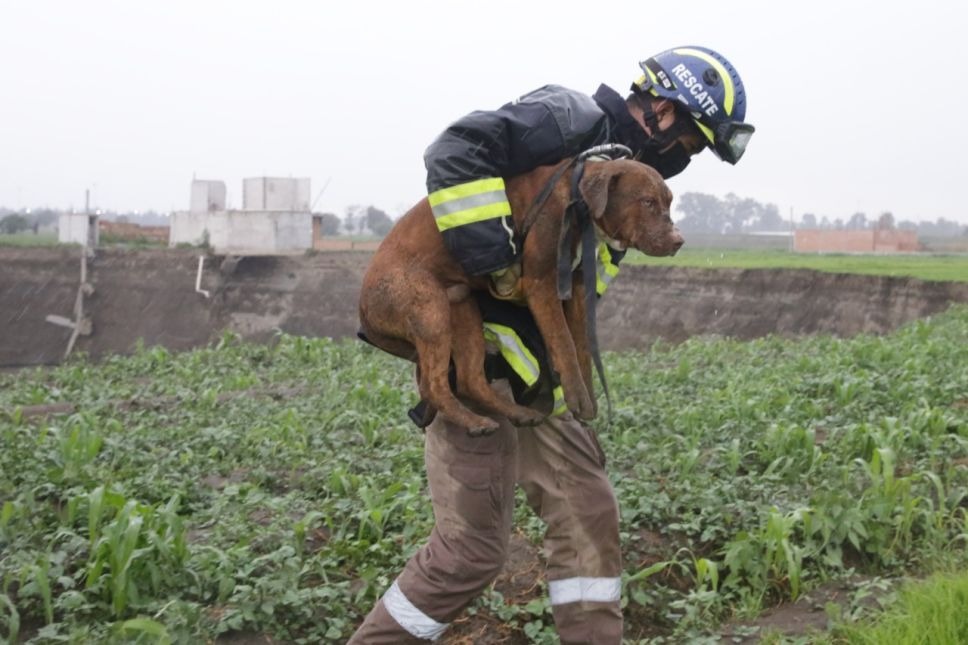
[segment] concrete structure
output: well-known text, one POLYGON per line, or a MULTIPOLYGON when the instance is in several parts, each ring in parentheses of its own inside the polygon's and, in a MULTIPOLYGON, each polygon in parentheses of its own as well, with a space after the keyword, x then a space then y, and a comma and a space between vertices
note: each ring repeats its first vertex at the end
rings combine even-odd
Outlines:
POLYGON ((59 215, 58 226, 58 242, 63 243, 73 243, 93 248, 97 246, 99 241, 98 228, 98 216, 84 213, 63 213, 59 215))
POLYGON ((214 213, 204 213, 176 212, 172 214, 169 247, 181 244, 201 245, 206 244, 218 254, 249 255, 269 255, 299 252, 312 248, 312 225, 310 213, 299 213, 232 210, 214 213))
POLYGON ((188 211, 174 212, 171 217, 169 245, 173 247, 181 244, 206 245, 218 254, 235 255, 273 255, 299 253, 313 248, 313 219, 309 209, 309 179, 248 178, 244 180, 245 197, 243 210, 225 210, 224 183, 192 181, 192 208, 188 211))
POLYGON ((285 178, 257 177, 243 179, 243 210, 250 211, 277 211, 310 212, 310 180, 306 178, 285 178))
POLYGON ((916 231, 891 229, 887 230, 873 229, 851 230, 799 229, 795 231, 794 248, 795 252, 812 253, 828 252, 839 253, 883 253, 916 252, 920 249, 916 231))
POLYGON ((194 213, 204 213, 226 211, 226 187, 224 182, 219 180, 193 180, 191 186, 191 192, 189 212, 194 213))

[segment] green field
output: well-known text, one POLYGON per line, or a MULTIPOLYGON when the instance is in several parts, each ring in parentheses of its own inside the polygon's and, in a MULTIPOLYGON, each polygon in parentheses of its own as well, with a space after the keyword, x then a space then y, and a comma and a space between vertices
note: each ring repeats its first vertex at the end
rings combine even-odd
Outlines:
MULTIPOLYGON (((422 436, 404 416, 413 399, 411 367, 358 343, 281 336, 270 346, 243 343, 228 335, 212 348, 177 354, 156 347, 93 364, 76 358, 63 367, 0 376, 0 638, 33 642, 207 642, 224 633, 266 634, 281 642, 343 642, 429 532, 432 520, 422 463, 422 436), (66 414, 44 417, 39 406, 66 414)), ((968 515, 968 308, 962 306, 884 337, 765 339, 748 342, 700 339, 604 357, 613 393, 614 418, 599 428, 622 513, 627 635, 631 642, 682 643, 715 635, 720 620, 741 620, 829 581, 847 577, 873 579, 965 567, 968 515)), ((546 597, 540 587, 524 598, 504 598, 492 589, 474 609, 531 642, 554 643, 546 597)), ((528 540, 540 542, 541 523, 521 502, 516 517, 528 540)))
POLYGON ((893 645, 952 644, 965 643, 968 637, 968 572, 939 574, 923 581, 911 581, 900 590, 900 598, 889 606, 886 612, 863 621, 838 627, 827 641, 832 644, 853 645, 880 645, 886 643, 893 645))
POLYGON ((894 255, 810 254, 799 254, 786 251, 765 249, 761 250, 694 248, 684 247, 676 256, 669 258, 653 258, 637 252, 630 253, 624 262, 649 265, 709 268, 769 269, 798 268, 838 273, 850 273, 918 278, 925 280, 968 282, 968 254, 937 255, 919 254, 894 255))
POLYGON ((53 246, 58 244, 58 238, 56 233, 42 233, 38 234, 28 233, 18 233, 14 234, 4 234, 0 235, 0 246, 16 246, 20 247, 43 246, 53 246))
MULTIPOLYGON (((629 253, 624 262, 630 264, 708 268, 768 269, 799 268, 838 273, 850 273, 918 278, 923 280, 968 282, 968 253, 944 254, 853 255, 849 254, 799 254, 773 248, 752 249, 734 248, 695 248, 687 246, 673 258, 653 258, 635 251, 629 253)), ((56 234, 29 234, 0 235, 0 246, 57 246, 56 234)), ((378 238, 362 236, 344 236, 333 239, 357 242, 375 242, 378 238)), ((146 247, 158 245, 150 242, 128 242, 123 244, 146 247)), ((109 244, 113 241, 108 237, 102 237, 102 242, 109 244)))

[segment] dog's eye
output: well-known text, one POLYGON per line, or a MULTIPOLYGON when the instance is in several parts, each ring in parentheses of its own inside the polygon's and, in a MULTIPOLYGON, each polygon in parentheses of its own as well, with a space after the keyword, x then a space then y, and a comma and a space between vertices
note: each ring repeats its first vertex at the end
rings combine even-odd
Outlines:
POLYGON ((644 198, 642 201, 645 206, 649 208, 653 208, 655 205, 655 200, 650 198, 644 198))

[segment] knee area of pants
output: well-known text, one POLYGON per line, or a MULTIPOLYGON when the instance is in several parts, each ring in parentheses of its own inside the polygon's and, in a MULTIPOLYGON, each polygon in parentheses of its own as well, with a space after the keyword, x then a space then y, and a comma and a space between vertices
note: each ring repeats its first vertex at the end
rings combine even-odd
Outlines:
POLYGON ((438 554, 441 561, 446 561, 453 571, 460 572, 463 577, 491 581, 500 573, 507 558, 508 550, 508 540, 497 533, 475 531, 466 527, 462 530, 448 533, 445 541, 436 547, 440 550, 446 550, 446 555, 442 553, 438 554))
POLYGON ((571 501, 570 506, 579 509, 582 514, 597 515, 605 519, 613 516, 617 523, 619 513, 617 500, 609 481, 603 478, 575 479, 564 473, 558 473, 557 482, 563 496, 571 501))
POLYGON ((505 559, 499 560, 501 561, 468 563, 467 578, 478 581, 482 588, 490 584, 500 574, 503 569, 505 559))
POLYGON ((476 548, 464 550, 460 566, 468 572, 469 576, 489 582, 496 578, 503 568, 507 558, 507 551, 506 546, 495 544, 489 547, 481 548, 478 544, 476 548))

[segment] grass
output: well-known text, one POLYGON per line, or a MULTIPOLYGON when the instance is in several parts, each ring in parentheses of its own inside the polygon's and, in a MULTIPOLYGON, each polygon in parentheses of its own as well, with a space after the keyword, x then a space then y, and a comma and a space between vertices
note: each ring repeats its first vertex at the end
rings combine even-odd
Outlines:
MULTIPOLYGON (((968 254, 851 255, 841 254, 799 254, 773 249, 743 249, 691 248, 687 246, 673 258, 653 258, 635 251, 631 252, 624 261, 631 264, 709 268, 768 269, 799 268, 838 273, 850 273, 918 278, 923 280, 968 282, 968 254)), ((56 234, 41 234, 21 233, 13 235, 0 235, 0 246, 52 246, 58 244, 56 234)), ((114 242, 141 247, 163 246, 150 241, 126 242, 102 236, 102 243, 110 244, 114 242)), ((370 236, 337 236, 330 239, 354 242, 372 242, 380 239, 370 236)))
POLYGON ((32 247, 35 246, 54 246, 59 244, 57 234, 55 233, 42 233, 38 234, 28 233, 17 233, 15 234, 6 234, 0 235, 0 246, 32 247))
MULTIPOLYGON (((411 366, 361 344, 280 335, 272 345, 255 345, 227 335, 211 347, 177 354, 156 346, 94 364, 78 357, 57 368, 0 375, 0 638, 16 642, 208 642, 230 631, 266 634, 284 643, 343 642, 429 533, 433 521, 423 466, 423 437, 405 417, 414 399, 411 366), (69 413, 46 418, 36 406, 71 404, 69 413)), ((634 643, 702 642, 713 637, 719 619, 750 614, 840 577, 859 575, 891 577, 965 566, 968 520, 968 307, 959 307, 883 337, 724 340, 704 339, 605 356, 615 410, 610 425, 598 424, 620 507, 628 639, 634 643)), ((490 589, 474 606, 533 642, 554 642, 545 594, 538 587, 528 599, 510 600, 490 589)), ((538 543, 544 526, 519 502, 515 522, 529 539, 538 543)))
POLYGON ((898 599, 885 612, 858 623, 837 626, 832 637, 823 641, 833 644, 842 645, 880 645, 888 642, 894 645, 956 645, 968 642, 968 572, 938 574, 926 580, 906 585, 900 590, 898 599))
POLYGON ((892 255, 877 254, 865 255, 839 254, 800 254, 778 250, 716 249, 695 249, 687 247, 671 258, 653 258, 637 252, 631 252, 625 262, 648 265, 711 268, 765 269, 798 268, 838 273, 850 273, 918 278, 923 280, 968 282, 968 254, 948 255, 902 254, 892 255))

